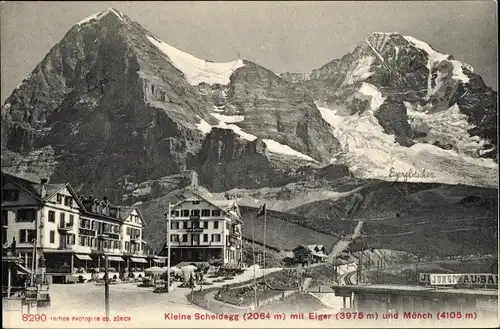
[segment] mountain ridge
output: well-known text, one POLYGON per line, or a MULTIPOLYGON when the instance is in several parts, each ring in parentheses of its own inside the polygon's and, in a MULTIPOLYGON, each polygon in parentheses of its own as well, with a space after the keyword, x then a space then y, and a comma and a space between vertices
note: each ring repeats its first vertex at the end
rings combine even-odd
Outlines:
POLYGON ((494 181, 493 165, 485 160, 461 160, 462 145, 473 144, 471 156, 484 151, 488 143, 473 138, 491 137, 493 149, 480 155, 492 157, 496 150, 496 139, 490 135, 496 125, 490 118, 496 113, 496 93, 488 94, 479 77, 470 72, 473 88, 453 83, 456 79, 447 77, 449 66, 427 68, 425 51, 406 42, 404 50, 391 47, 400 38, 396 35, 373 34, 359 46, 356 54, 347 54, 343 58, 325 64, 324 69, 308 76, 321 79, 290 82, 256 63, 240 59, 227 63, 216 63, 196 58, 164 43, 127 16, 112 8, 87 18, 73 26, 6 101, 2 108, 2 169, 22 175, 47 176, 55 180, 77 182, 95 193, 104 193, 121 200, 125 185, 157 181, 188 169, 198 171, 203 184, 218 191, 240 188, 278 187, 303 179, 314 179, 327 167, 331 177, 391 178, 388 174, 392 165, 400 170, 435 169, 441 175, 430 180, 486 185, 494 181), (393 164, 376 156, 377 146, 365 137, 385 142, 380 148, 403 154, 393 164), (439 153, 439 159, 429 162, 419 158, 416 165, 399 159, 412 157, 416 149, 427 154, 439 153), (399 63, 404 74, 391 72, 384 63, 386 53, 399 63), (455 116, 462 126, 450 132, 445 115, 455 116), (360 135, 346 135, 345 129, 353 124, 356 129, 369 125, 369 134, 364 130, 355 131, 360 135), (447 176, 443 174, 448 162, 458 163, 456 170, 447 176), (486 176, 476 175, 473 168, 485 168, 486 176), (410 60, 402 58, 404 53, 413 56, 413 67, 410 60), (449 156, 441 151, 451 147, 454 153, 449 156), (478 109, 478 101, 487 106, 485 110, 478 109), (439 128, 425 126, 429 120, 439 128), (469 121, 478 123, 469 130, 469 121), (403 74, 406 85, 400 87, 403 74), (450 102, 458 104, 455 108, 448 106, 450 102), (332 71, 330 67, 340 67, 339 71, 332 71), (345 140, 363 143, 354 145, 345 140), (432 92, 429 96, 429 79, 432 92))

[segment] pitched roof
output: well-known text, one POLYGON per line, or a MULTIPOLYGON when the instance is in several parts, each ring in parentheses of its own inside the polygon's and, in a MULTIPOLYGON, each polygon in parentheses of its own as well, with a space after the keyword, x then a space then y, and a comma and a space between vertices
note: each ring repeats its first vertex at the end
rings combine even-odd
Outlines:
MULTIPOLYGON (((47 184, 45 185, 46 193, 44 200, 49 200, 54 196, 61 190, 67 186, 68 184, 66 183, 64 184, 47 184)), ((41 184, 36 184, 37 190, 40 190, 41 188, 41 184)))
POLYGON ((51 184, 45 184, 46 193, 43 199, 41 197, 41 184, 36 182, 8 174, 2 172, 2 186, 4 178, 10 181, 26 191, 32 195, 37 199, 41 201, 48 201, 62 189, 67 187, 70 192, 73 196, 76 201, 81 208, 85 209, 80 199, 77 195, 72 188, 69 183, 51 184))
POLYGON ((3 180, 7 180, 18 186, 34 196, 36 198, 40 200, 40 196, 39 189, 37 190, 35 186, 38 184, 38 183, 25 179, 2 172, 1 174, 2 182, 2 187, 5 183, 6 182, 3 180))
POLYGON ((135 207, 126 206, 122 206, 120 207, 120 211, 119 213, 120 219, 124 220, 134 211, 135 207))

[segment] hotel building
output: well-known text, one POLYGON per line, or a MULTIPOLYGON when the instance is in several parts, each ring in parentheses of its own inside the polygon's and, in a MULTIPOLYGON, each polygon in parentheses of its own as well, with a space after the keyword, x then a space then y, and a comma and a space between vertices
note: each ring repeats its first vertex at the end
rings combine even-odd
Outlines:
MULTIPOLYGON (((77 273, 87 273, 91 269, 102 272, 104 267, 104 255, 108 255, 108 266, 118 272, 124 268, 134 268, 139 270, 150 264, 144 253, 145 243, 142 239, 142 233, 144 222, 136 208, 112 206, 105 197, 101 200, 78 196, 69 184, 47 184, 46 179, 38 183, 2 173, 2 242, 4 248, 9 248, 14 240, 16 241, 16 252, 24 261, 25 266, 32 270, 36 268, 32 258, 36 247, 37 273, 50 275, 55 279, 77 273)), ((164 259, 154 258, 159 263, 164 263, 164 259)))
POLYGON ((216 258, 225 264, 241 264, 243 257, 241 228, 242 222, 239 207, 235 200, 209 200, 193 193, 177 204, 171 210, 171 217, 170 234, 172 265, 182 262, 205 262, 216 258))

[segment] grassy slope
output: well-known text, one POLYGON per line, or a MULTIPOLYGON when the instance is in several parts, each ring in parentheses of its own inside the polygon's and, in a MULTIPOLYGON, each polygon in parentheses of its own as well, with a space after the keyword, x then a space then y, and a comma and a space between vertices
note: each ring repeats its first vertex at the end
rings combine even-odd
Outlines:
POLYGON ((318 202, 298 207, 293 210, 296 214, 311 216, 315 213, 325 216, 316 220, 311 219, 301 224, 328 233, 339 230, 343 230, 348 226, 354 226, 356 221, 363 220, 362 239, 358 239, 352 246, 352 250, 371 248, 385 248, 432 255, 438 254, 442 256, 463 254, 496 253, 497 247, 496 232, 497 228, 498 190, 457 185, 397 183, 381 182, 368 185, 358 193, 358 200, 351 196, 332 202, 318 202))

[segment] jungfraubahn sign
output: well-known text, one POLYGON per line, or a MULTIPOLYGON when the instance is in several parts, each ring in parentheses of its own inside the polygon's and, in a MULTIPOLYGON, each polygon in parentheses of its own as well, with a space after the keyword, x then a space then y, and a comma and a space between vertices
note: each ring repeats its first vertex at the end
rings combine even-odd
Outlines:
POLYGON ((447 274, 425 273, 419 273, 419 282, 421 283, 433 285, 498 285, 498 274, 482 273, 453 274, 447 274))

